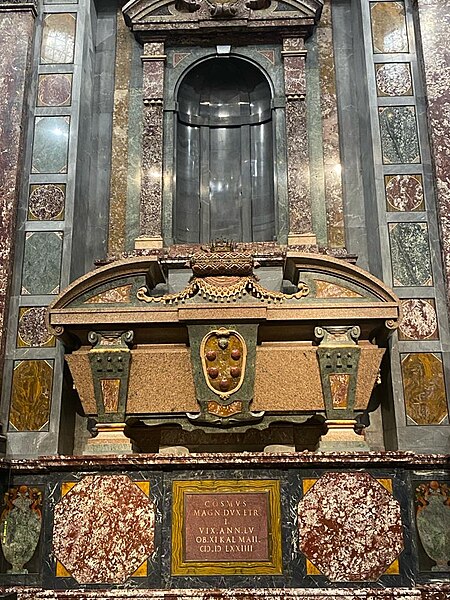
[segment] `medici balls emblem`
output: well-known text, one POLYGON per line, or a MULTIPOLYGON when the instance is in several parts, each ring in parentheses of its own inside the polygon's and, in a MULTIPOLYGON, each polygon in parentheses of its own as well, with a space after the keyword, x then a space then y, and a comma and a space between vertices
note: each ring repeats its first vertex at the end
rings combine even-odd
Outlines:
POLYGON ((225 400, 239 389, 243 382, 243 376, 245 372, 245 366, 247 350, 244 338, 236 331, 221 328, 210 332, 203 338, 201 345, 201 357, 204 376, 208 387, 222 399, 225 400))

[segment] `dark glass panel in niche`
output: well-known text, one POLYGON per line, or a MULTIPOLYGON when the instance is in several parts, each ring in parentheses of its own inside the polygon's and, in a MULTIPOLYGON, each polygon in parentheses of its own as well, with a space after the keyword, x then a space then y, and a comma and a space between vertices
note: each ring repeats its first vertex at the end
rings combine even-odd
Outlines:
POLYGON ((418 536, 418 554, 419 572, 448 573, 449 569, 450 553, 450 480, 437 480, 419 480, 413 481, 413 488, 415 492, 415 506, 416 524, 418 536))
POLYGON ((401 355, 401 364, 407 421, 407 425, 442 425, 448 423, 448 412, 442 358, 440 354, 428 353, 410 353, 401 355))
POLYGON ((55 337, 48 331, 45 320, 46 307, 22 307, 19 312, 19 316, 17 342, 17 347, 55 347, 55 337))
POLYGON ((24 260, 22 276, 22 287, 21 291, 22 295, 34 295, 57 294, 60 290, 60 278, 63 235, 61 232, 29 232, 26 234, 25 245, 24 260))
POLYGON ((34 137, 32 161, 32 173, 67 173, 67 161, 70 117, 66 116, 56 117, 35 117, 34 137))
POLYGON ((52 392, 53 374, 53 360, 25 360, 23 361, 15 361, 12 381, 11 402, 9 421, 9 431, 40 431, 48 429, 48 425, 52 392))
POLYGON ((65 194, 66 188, 65 184, 34 184, 30 186, 30 191, 28 205, 28 213, 27 218, 34 221, 39 220, 64 220, 65 198, 65 194))
POLYGON ((409 63, 382 63, 375 65, 376 74, 377 92, 378 96, 412 96, 412 78, 409 63))
POLYGON ((438 324, 435 306, 435 301, 432 299, 419 299, 415 298, 402 300, 402 318, 399 327, 399 339, 404 341, 411 340, 435 340, 439 339, 438 328, 438 324))
POLYGON ((73 62, 74 58, 75 35, 76 25, 76 15, 71 13, 53 13, 44 15, 44 20, 41 47, 41 64, 68 64, 73 62))
POLYGON ((370 2, 373 48, 374 53, 393 53, 408 52, 408 41, 405 14, 405 9, 404 2, 380 1, 378 2, 370 2))
POLYGON ((269 84, 261 72, 252 64, 236 58, 216 58, 201 63, 186 75, 179 88, 176 130, 176 195, 174 215, 174 238, 177 243, 205 242, 221 237, 242 241, 258 241, 273 240, 276 234, 275 225, 273 145, 271 95, 269 84))
POLYGON ((39 75, 37 99, 37 106, 69 106, 71 103, 72 81, 72 74, 44 74, 46 75, 39 75))
POLYGON ((393 286, 430 286, 433 284, 428 234, 428 228, 426 223, 389 223, 389 230, 393 279, 393 286))
POLYGON ((391 212, 404 212, 421 211, 425 210, 424 195, 422 177, 419 173, 412 175, 393 175, 385 176, 385 190, 387 210, 391 212))
POLYGON ((415 108, 410 106, 387 107, 379 108, 380 129, 383 160, 383 164, 420 163, 420 156, 415 113, 415 108))

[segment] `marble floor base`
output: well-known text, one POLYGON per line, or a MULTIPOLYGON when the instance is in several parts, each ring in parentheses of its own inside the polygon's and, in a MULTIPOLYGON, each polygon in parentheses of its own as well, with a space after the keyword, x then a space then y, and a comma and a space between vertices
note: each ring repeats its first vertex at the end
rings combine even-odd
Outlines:
POLYGON ((35 588, 12 588, 0 590, 0 598, 11 600, 37 600, 41 599, 54 600, 130 600, 230 600, 329 600, 335 599, 346 600, 448 600, 450 596, 450 584, 436 584, 411 589, 403 588, 345 588, 325 589, 321 588, 309 589, 269 589, 265 588, 253 589, 199 589, 177 590, 123 589, 113 590, 109 589, 83 590, 46 590, 35 588))

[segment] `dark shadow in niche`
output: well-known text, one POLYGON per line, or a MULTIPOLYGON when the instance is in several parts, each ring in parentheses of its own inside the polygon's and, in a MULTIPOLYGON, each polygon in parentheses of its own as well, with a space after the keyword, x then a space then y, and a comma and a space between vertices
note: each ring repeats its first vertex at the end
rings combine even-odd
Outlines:
POLYGON ((273 150, 272 96, 268 82, 260 70, 247 61, 232 57, 218 57, 202 62, 187 73, 180 86, 177 99, 176 146, 176 194, 174 216, 174 236, 176 243, 203 243, 219 237, 245 242, 274 240, 275 235, 275 222, 273 150))
POLYGON ((320 416, 310 418, 305 424, 296 425, 281 423, 274 423, 262 430, 254 428, 241 428, 235 427, 230 430, 219 429, 211 427, 197 428, 190 431, 182 429, 180 425, 164 425, 146 426, 138 420, 126 428, 125 432, 131 439, 136 449, 142 453, 149 453, 158 452, 160 447, 172 447, 181 446, 187 448, 190 453, 255 452, 263 452, 267 446, 283 446, 293 448, 297 451, 309 450, 314 451, 317 447, 321 437, 325 432, 324 419, 320 416))

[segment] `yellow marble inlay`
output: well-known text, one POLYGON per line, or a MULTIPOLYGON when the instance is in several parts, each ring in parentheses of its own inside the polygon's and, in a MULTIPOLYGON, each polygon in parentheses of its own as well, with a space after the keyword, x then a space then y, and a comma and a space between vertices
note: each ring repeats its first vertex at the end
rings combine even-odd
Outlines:
POLYGON ((63 482, 61 485, 61 497, 65 496, 76 484, 78 482, 63 482))
POLYGON ((309 559, 306 559, 306 571, 307 575, 320 575, 322 574, 309 559))
POLYGON ((150 482, 146 481, 134 481, 134 482, 148 497, 150 494, 150 482))
POLYGON ((313 478, 315 479, 303 479, 302 482, 303 494, 306 494, 317 481, 317 478, 313 478))
POLYGON ((56 577, 71 577, 71 573, 67 570, 61 562, 57 560, 56 563, 56 577))
POLYGON ((386 570, 384 574, 394 575, 398 575, 400 571, 399 570, 399 562, 397 558, 386 570))
POLYGON ((147 560, 145 560, 132 575, 132 577, 146 577, 148 573, 147 560))
POLYGON ((392 495, 393 491, 392 479, 388 478, 384 479, 381 479, 377 478, 377 481, 388 491, 389 491, 392 495))

